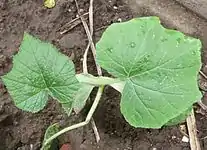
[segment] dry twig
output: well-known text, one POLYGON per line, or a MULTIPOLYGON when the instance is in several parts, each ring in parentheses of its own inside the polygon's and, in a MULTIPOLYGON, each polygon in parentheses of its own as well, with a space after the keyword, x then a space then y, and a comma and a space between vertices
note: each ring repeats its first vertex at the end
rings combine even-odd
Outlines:
MULTIPOLYGON (((61 34, 64 34, 68 32, 74 28, 82 22, 78 19, 80 19, 80 16, 77 17, 69 22, 67 23, 58 30, 63 30, 59 33, 61 34)), ((83 13, 82 17, 86 16, 90 13, 88 12, 84 14, 83 13)))
POLYGON ((198 72, 207 80, 207 76, 201 71, 198 72))
MULTIPOLYGON (((91 39, 93 35, 93 0, 90 0, 89 13, 89 23, 90 29, 91 39)), ((93 117, 91 121, 92 126, 95 136, 97 143, 100 141, 100 137, 94 120, 93 117)), ((102 72, 100 67, 96 64, 98 75, 102 75, 102 72)), ((89 50, 89 43, 91 46, 93 42, 92 38, 90 43, 89 41, 87 48, 88 47, 89 50)), ((87 49, 86 58, 87 56, 88 51, 87 49)), ((94 58, 95 60, 95 56, 94 54, 94 58)), ((95 52, 95 49, 94 50, 95 52)))
MULTIPOLYGON (((92 39, 92 35, 91 34, 88 26, 84 19, 81 15, 79 10, 79 6, 78 5, 77 0, 75 0, 76 6, 78 11, 78 15, 79 15, 85 30, 89 41, 90 42, 90 46, 93 54, 94 60, 96 57, 96 51, 95 46, 92 39)), ((98 75, 102 75, 102 72, 100 66, 95 62, 98 74, 98 75)), ((93 13, 92 11, 91 13, 93 13)), ((90 15, 90 12, 89 13, 90 15)))
POLYGON ((197 103, 203 110, 207 111, 207 107, 202 101, 203 100, 198 101, 197 103))
POLYGON ((194 110, 192 109, 191 113, 186 120, 187 122, 187 126, 190 140, 190 144, 191 150, 201 150, 199 141, 197 135, 196 122, 194 114, 194 110))
MULTIPOLYGON (((88 72, 87 65, 87 56, 89 48, 90 46, 93 54, 94 60, 96 56, 96 52, 94 44, 92 39, 93 31, 93 0, 90 0, 89 15, 89 22, 90 26, 90 30, 89 32, 89 28, 83 17, 82 17, 80 13, 79 8, 77 1, 78 0, 75 0, 76 5, 78 13, 78 15, 79 15, 85 30, 88 38, 89 42, 85 51, 83 58, 83 72, 86 73, 88 72)), ((100 138, 95 122, 92 117, 91 123, 92 125, 92 126, 95 136, 97 142, 99 142, 100 138)), ((97 70, 99 76, 102 75, 102 72, 100 67, 95 61, 97 70)))
POLYGON ((92 128, 94 132, 97 144, 100 140, 100 136, 97 128, 95 122, 93 118, 92 117, 91 122, 92 128))

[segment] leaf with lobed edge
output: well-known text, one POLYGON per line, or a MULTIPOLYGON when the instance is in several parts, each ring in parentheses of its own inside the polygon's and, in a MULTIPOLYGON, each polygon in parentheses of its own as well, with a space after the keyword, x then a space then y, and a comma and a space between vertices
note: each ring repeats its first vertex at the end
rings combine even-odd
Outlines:
POLYGON ((3 81, 7 88, 16 106, 21 109, 27 111, 35 113, 43 109, 46 104, 48 100, 49 95, 56 99, 62 104, 73 103, 73 98, 78 90, 79 84, 75 76, 74 66, 71 60, 66 56, 62 54, 51 44, 45 43, 34 37, 26 33, 25 32, 18 54, 14 56, 13 61, 13 67, 11 71, 6 75, 2 77, 3 81))
POLYGON ((96 59, 99 65, 110 73, 115 77, 126 82, 122 94, 120 106, 121 108, 121 112, 127 121, 134 127, 153 128, 159 128, 166 124, 169 121, 181 115, 199 99, 201 98, 197 83, 197 75, 201 65, 200 54, 201 44, 200 40, 189 37, 180 32, 164 28, 160 23, 159 17, 143 17, 120 23, 115 23, 108 27, 97 44, 97 57, 96 59))

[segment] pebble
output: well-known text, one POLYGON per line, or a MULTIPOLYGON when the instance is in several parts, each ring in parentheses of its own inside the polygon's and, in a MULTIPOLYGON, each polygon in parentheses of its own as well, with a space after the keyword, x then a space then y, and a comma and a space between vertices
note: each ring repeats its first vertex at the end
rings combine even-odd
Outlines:
POLYGON ((172 136, 172 139, 176 139, 176 136, 172 136))
POLYGON ((183 136, 182 141, 183 142, 188 143, 189 142, 189 138, 185 136, 183 136))
POLYGON ((118 18, 118 22, 122 22, 122 19, 120 18, 118 18))
POLYGON ((113 6, 113 7, 116 11, 118 8, 117 6, 113 6))
POLYGON ((81 14, 83 12, 85 11, 82 9, 79 10, 81 14))

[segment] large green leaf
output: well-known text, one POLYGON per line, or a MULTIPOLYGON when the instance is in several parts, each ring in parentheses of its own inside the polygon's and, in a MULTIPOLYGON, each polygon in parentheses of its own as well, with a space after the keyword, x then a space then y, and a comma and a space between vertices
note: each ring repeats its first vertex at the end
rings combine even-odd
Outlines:
POLYGON ((126 82, 122 93, 121 104, 121 111, 127 121, 134 127, 155 128, 159 128, 172 119, 175 118, 184 112, 201 97, 197 84, 197 74, 200 68, 200 54, 201 44, 200 40, 189 37, 178 31, 166 29, 160 24, 159 18, 155 17, 143 17, 120 23, 114 23, 106 30, 97 45, 97 62, 105 69, 114 76, 117 77, 126 82))
POLYGON ((36 112, 42 109, 46 105, 49 95, 53 97, 63 104, 72 103, 74 96, 78 90, 79 84, 75 76, 74 66, 72 62, 68 57, 63 55, 57 51, 58 50, 49 43, 45 43, 25 33, 23 40, 21 44, 19 53, 13 57, 13 67, 11 71, 7 75, 3 76, 3 81, 5 84, 17 107, 18 107, 26 111, 36 112))

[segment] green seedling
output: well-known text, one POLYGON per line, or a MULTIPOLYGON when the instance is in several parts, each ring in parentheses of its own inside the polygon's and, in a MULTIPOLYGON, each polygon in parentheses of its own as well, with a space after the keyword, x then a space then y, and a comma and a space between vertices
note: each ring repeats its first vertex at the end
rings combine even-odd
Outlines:
POLYGON ((96 46, 97 50, 96 62, 113 76, 112 78, 102 76, 98 77, 88 74, 75 74, 74 65, 70 59, 59 52, 53 45, 43 42, 36 38, 26 33, 25 34, 18 53, 13 59, 13 68, 9 73, 2 78, 16 106, 23 110, 35 113, 43 109, 47 103, 49 95, 58 101, 69 116, 72 110, 79 112, 83 108, 91 92, 94 87, 99 87, 99 90, 85 121, 63 129, 62 130, 56 129, 54 125, 48 129, 49 137, 46 133, 42 149, 46 149, 53 139, 66 132, 85 125, 89 122, 99 102, 104 86, 111 86, 121 93, 121 99, 120 106, 121 112, 128 123, 134 127, 147 128, 160 128, 165 125, 178 123, 186 118, 195 103, 201 98, 201 94, 198 89, 197 80, 197 75, 201 66, 200 55, 201 44, 200 40, 187 36, 180 32, 164 28, 157 17, 145 17, 133 19, 122 23, 115 23, 109 26, 103 34, 96 46), (52 128, 54 132, 49 132, 52 128))

